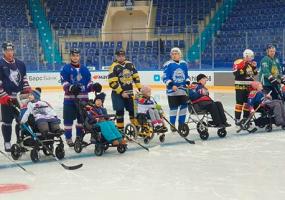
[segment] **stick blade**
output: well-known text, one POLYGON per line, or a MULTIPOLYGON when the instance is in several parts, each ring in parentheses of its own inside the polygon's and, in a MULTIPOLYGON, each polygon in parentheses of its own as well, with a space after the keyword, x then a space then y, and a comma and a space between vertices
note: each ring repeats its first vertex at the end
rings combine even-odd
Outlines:
POLYGON ((186 138, 184 138, 185 140, 186 141, 190 144, 195 144, 195 141, 194 140, 190 140, 186 138))
POLYGON ((61 164, 61 165, 64 169, 69 170, 75 170, 80 168, 84 165, 82 164, 80 164, 72 166, 68 166, 62 163, 61 164))

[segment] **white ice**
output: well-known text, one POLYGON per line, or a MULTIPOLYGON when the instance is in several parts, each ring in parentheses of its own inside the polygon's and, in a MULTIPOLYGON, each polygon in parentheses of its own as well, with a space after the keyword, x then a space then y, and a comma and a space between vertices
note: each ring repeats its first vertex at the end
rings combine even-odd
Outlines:
MULTIPOLYGON (((195 145, 189 144, 176 134, 168 133, 164 144, 160 144, 156 136, 149 145, 150 153, 133 143, 129 144, 127 152, 120 154, 113 147, 100 157, 94 156, 94 146, 83 149, 82 153, 78 154, 71 148, 65 147, 66 157, 62 162, 69 165, 84 163, 83 168, 73 171, 66 171, 50 157, 42 156, 40 161, 35 164, 30 160, 29 153, 25 154, 18 162, 34 175, 28 175, 0 154, 0 184, 17 183, 27 184, 29 189, 22 192, 0 194, 0 200, 25 199, 34 199, 47 200, 58 199, 65 200, 82 199, 87 200, 110 199, 197 199, 221 200, 268 199, 285 199, 285 161, 284 157, 285 147, 285 134, 281 129, 275 127, 270 134, 261 129, 257 133, 249 134, 244 132, 236 133, 236 127, 232 125, 228 130, 228 135, 222 139, 217 136, 216 129, 210 129, 210 138, 206 141, 202 141, 196 130, 192 130, 188 138, 196 141, 195 145)), ((235 101, 233 92, 212 92, 216 100, 222 101, 226 110, 233 115, 235 101)), ((60 117, 62 116, 62 102, 63 96, 62 92, 43 92, 42 97, 53 105, 60 117)), ((154 91, 154 97, 160 102, 167 113, 168 111, 167 102, 164 91, 154 91)), ((105 103, 108 109, 109 113, 113 113, 109 94, 105 103)), ((1 135, 0 148, 2 149, 3 140, 1 135)), ((229 123, 233 124, 233 119, 229 118, 229 123)))

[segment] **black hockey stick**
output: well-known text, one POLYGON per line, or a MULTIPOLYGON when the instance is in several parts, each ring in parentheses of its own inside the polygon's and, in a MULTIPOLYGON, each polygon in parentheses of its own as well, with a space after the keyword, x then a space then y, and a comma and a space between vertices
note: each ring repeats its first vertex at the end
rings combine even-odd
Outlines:
MULTIPOLYGON (((175 129, 177 128, 171 124, 169 120, 168 121, 164 115, 162 115, 162 117, 173 129, 179 133, 179 135, 181 135, 179 130, 175 129)), ((184 140, 191 144, 195 144, 195 141, 194 140, 190 140, 185 137, 182 137, 184 140)), ((155 104, 157 104, 157 102, 152 96, 153 101, 154 99, 155 104)))
POLYGON ((64 169, 69 170, 75 170, 80 168, 84 165, 82 164, 80 164, 72 166, 68 166, 62 163, 56 156, 57 155, 54 155, 53 151, 48 148, 42 141, 40 141, 36 135, 27 124, 22 124, 22 127, 26 128, 24 129, 26 130, 30 133, 34 140, 35 140, 42 145, 45 150, 46 148, 46 150, 49 154, 53 156, 53 157, 64 169))
POLYGON ((137 144, 143 148, 144 149, 148 151, 149 151, 149 148, 145 147, 145 146, 138 142, 134 139, 125 134, 123 135, 129 140, 137 144))
MULTIPOLYGON (((163 116, 163 118, 171 127, 172 128, 177 132, 179 133, 180 132, 175 126, 171 124, 169 120, 165 119, 167 118, 163 116)), ((195 144, 195 141, 194 140, 190 140, 185 137, 182 137, 184 140, 191 144, 195 144)))
POLYGON ((8 160, 15 164, 17 165, 15 166, 17 166, 24 171, 29 174, 33 174, 32 173, 26 170, 23 166, 12 159, 6 154, 4 152, 0 150, 0 153, 5 156, 8 160))

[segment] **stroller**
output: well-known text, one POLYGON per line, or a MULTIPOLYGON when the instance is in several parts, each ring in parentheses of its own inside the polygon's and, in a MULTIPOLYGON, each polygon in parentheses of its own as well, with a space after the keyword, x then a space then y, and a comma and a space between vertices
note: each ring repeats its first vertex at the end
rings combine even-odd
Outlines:
MULTIPOLYGON (((77 98, 76 105, 83 122, 83 132, 81 136, 76 137, 74 144, 74 149, 76 153, 81 153, 82 149, 90 145, 95 145, 95 149, 94 151, 95 155, 100 156, 110 147, 116 147, 118 152, 122 154, 123 153, 127 150, 127 144, 122 144, 114 145, 110 143, 106 140, 101 132, 101 129, 99 125, 94 122, 91 122, 88 116, 88 111, 90 107, 94 107, 96 105, 92 101, 86 102, 88 103, 83 102, 78 99, 77 98), (87 142, 83 141, 84 138, 86 134, 90 134, 91 136, 90 142, 87 142)), ((117 117, 114 115, 106 115, 102 116, 98 116, 95 118, 103 118, 106 120, 114 121, 117 117)))
POLYGON ((196 130, 198 131, 199 135, 202 140, 206 140, 210 137, 209 136, 208 128, 217 128, 217 134, 220 138, 224 138, 227 134, 226 128, 224 126, 223 128, 215 127, 208 122, 211 121, 211 118, 209 114, 206 110, 202 110, 197 104, 193 104, 191 100, 189 98, 188 103, 188 107, 189 115, 188 119, 185 124, 189 127, 187 128, 185 127, 184 129, 185 135, 188 135, 190 130, 189 125, 192 123, 196 124, 196 130), (203 116, 200 119, 199 115, 203 116), (191 116, 193 116, 194 114, 195 118, 191 116))
MULTIPOLYGON (((129 123, 125 126, 124 131, 125 134, 130 137, 134 139, 136 139, 138 136, 143 138, 144 143, 147 144, 153 139, 155 134, 159 135, 159 140, 162 144, 165 140, 165 132, 167 132, 167 129, 166 131, 160 130, 156 130, 152 124, 150 118, 147 114, 143 113, 138 113, 138 101, 139 97, 141 94, 136 92, 135 96, 132 92, 131 94, 133 98, 134 105, 134 109, 135 113, 134 113, 136 121, 135 124, 129 123)), ((163 119, 163 112, 161 109, 160 114, 161 115, 163 119)), ((154 102, 156 101, 153 98, 154 102)))
POLYGON ((17 103, 13 104, 14 112, 17 125, 16 126, 20 127, 19 135, 17 138, 17 142, 11 146, 11 155, 14 160, 18 160, 24 153, 30 151, 30 157, 33 162, 39 162, 41 149, 46 156, 50 156, 55 155, 59 159, 63 159, 65 155, 64 146, 61 136, 64 132, 64 131, 60 129, 53 133, 50 132, 46 135, 44 135, 38 131, 35 125, 35 121, 34 116, 30 115, 28 120, 25 124, 20 124, 19 115, 20 117, 20 106, 22 101, 26 101, 27 94, 23 94, 17 93, 17 103), (54 153, 53 155, 53 151, 55 151, 54 153))

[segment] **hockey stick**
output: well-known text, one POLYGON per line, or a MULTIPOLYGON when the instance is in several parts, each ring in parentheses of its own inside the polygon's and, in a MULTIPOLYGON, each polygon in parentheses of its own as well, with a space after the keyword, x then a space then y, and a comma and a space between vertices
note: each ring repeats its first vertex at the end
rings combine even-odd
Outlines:
POLYGON ((145 147, 145 146, 138 142, 134 139, 125 134, 123 135, 129 140, 137 144, 143 148, 144 149, 148 151, 149 151, 149 148, 145 147))
MULTIPOLYGON (((176 129, 176 127, 171 124, 169 120, 168 121, 164 115, 162 115, 162 117, 173 129, 179 133, 180 131, 176 129)), ((185 137, 182 137, 184 140, 191 144, 195 144, 195 141, 194 140, 190 140, 185 137)), ((155 104, 157 104, 157 102, 152 96, 153 101, 154 99, 155 104)))
POLYGON ((53 156, 53 157, 64 169, 69 170, 75 170, 80 168, 84 165, 82 164, 80 164, 72 166, 68 166, 62 163, 56 156, 53 152, 53 151, 48 148, 42 141, 40 141, 36 135, 27 124, 22 124, 22 127, 30 133, 34 140, 35 140, 40 143, 43 147, 45 149, 46 149, 49 154, 53 156))
POLYGON ((17 166, 24 171, 29 174, 32 175, 32 173, 26 170, 23 166, 12 159, 6 154, 2 151, 0 149, 0 153, 5 156, 8 160, 15 164, 17 165, 15 166, 17 166))
MULTIPOLYGON (((175 126, 171 124, 169 120, 165 119, 167 118, 163 116, 163 118, 175 131, 179 133, 179 131, 175 126)), ((190 140, 184 137, 182 137, 184 140, 191 144, 195 144, 195 141, 194 140, 190 140)))

